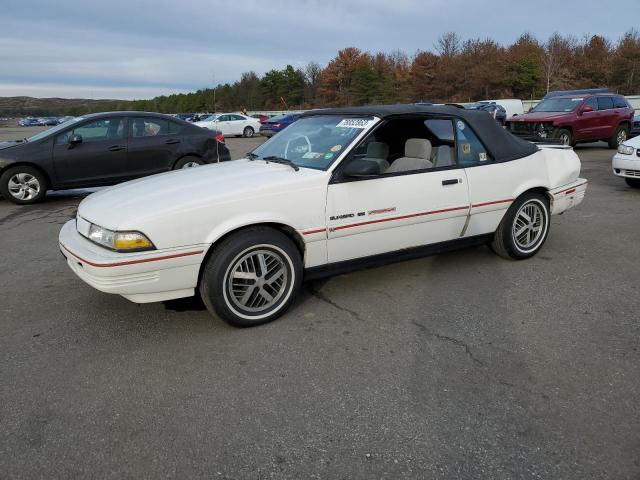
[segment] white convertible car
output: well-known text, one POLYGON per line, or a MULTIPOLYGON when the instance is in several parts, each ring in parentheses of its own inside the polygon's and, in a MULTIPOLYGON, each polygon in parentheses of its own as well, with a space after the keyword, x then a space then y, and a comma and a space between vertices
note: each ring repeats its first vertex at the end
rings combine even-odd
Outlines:
POLYGON ((401 105, 308 111, 300 120, 256 149, 245 159, 161 174, 125 183, 92 194, 80 204, 76 218, 63 225, 58 242, 70 268, 84 281, 103 292, 119 294, 137 303, 156 302, 199 294, 209 310, 235 326, 252 326, 275 319, 291 304, 304 279, 471 245, 488 244, 500 256, 521 260, 538 253, 548 236, 551 214, 559 214, 583 201, 587 184, 580 176, 580 160, 570 147, 540 147, 510 135, 485 112, 446 106, 401 105))

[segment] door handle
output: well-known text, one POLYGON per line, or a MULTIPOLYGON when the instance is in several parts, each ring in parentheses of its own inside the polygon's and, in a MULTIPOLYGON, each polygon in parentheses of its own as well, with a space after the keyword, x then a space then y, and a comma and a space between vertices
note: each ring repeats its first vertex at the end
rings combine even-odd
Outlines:
POLYGON ((108 150, 113 152, 118 151, 124 150, 126 148, 123 146, 118 145, 114 145, 109 147, 108 146, 108 150))
POLYGON ((459 179, 449 179, 445 180, 442 180, 442 185, 444 186, 449 185, 453 185, 459 183, 459 179))
POLYGON ((166 144, 177 144, 181 142, 181 140, 177 139, 170 139, 165 141, 166 144))

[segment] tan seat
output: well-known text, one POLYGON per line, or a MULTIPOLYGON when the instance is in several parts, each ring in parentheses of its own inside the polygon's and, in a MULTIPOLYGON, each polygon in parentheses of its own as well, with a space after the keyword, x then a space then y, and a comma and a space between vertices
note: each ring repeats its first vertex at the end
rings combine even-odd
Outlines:
POLYGON ((374 161, 379 164, 381 172, 385 172, 389 168, 389 164, 387 160, 389 152, 389 147, 386 143, 380 142, 371 142, 367 147, 365 159, 374 161))
POLYGON ((433 164, 430 159, 431 157, 432 146, 430 141, 426 139, 412 138, 405 141, 405 156, 395 160, 386 171, 386 173, 391 173, 418 170, 421 170, 433 168, 433 164))
POLYGON ((432 162, 435 167, 439 167, 450 166, 454 165, 450 147, 447 145, 441 145, 434 149, 433 148, 433 153, 432 162))

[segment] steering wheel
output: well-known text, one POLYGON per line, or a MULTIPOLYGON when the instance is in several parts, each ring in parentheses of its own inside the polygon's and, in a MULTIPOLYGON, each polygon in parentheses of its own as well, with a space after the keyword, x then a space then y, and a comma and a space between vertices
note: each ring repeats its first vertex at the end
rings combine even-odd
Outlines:
POLYGON ((284 155, 285 158, 289 158, 288 154, 291 143, 300 139, 304 139, 306 142, 306 151, 302 151, 300 147, 305 147, 302 145, 296 148, 294 144, 294 153, 297 149, 297 153, 302 153, 302 154, 306 153, 311 152, 312 147, 309 138, 305 135, 300 134, 300 135, 287 141, 285 148, 284 155))

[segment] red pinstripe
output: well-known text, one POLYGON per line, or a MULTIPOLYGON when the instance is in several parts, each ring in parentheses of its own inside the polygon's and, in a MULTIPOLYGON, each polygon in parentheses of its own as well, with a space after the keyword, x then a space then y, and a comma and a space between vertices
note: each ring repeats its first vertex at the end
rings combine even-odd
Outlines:
POLYGON ((157 257, 135 260, 101 264, 89 261, 81 257, 70 250, 64 245, 60 244, 65 250, 77 259, 89 265, 96 267, 112 267, 130 265, 177 258, 188 256, 196 255, 204 253, 204 250, 194 251, 168 255, 157 257))

